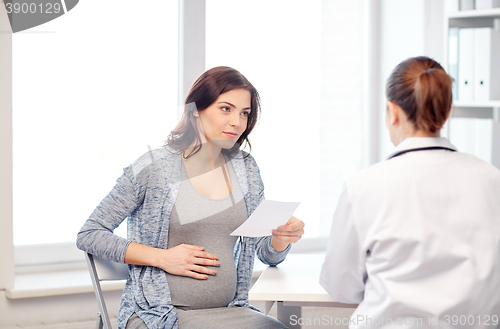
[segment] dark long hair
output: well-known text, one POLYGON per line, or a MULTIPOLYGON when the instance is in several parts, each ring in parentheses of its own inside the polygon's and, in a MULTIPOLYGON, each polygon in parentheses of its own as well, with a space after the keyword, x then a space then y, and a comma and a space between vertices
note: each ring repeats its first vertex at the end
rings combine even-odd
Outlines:
POLYGON ((251 146, 248 136, 253 129, 258 119, 260 108, 260 100, 258 92, 248 80, 238 71, 232 68, 223 66, 219 66, 211 69, 205 72, 195 81, 186 98, 182 118, 175 128, 169 135, 165 145, 183 153, 184 158, 188 158, 198 152, 202 148, 201 139, 196 124, 196 119, 193 114, 194 111, 203 111, 216 101, 219 95, 232 90, 239 89, 249 90, 251 97, 251 110, 248 117, 246 130, 242 134, 231 149, 221 151, 230 155, 235 154, 243 143, 247 144, 251 151, 251 146), (196 141, 195 147, 187 156, 185 152, 196 141))
POLYGON ((438 62, 430 58, 421 56, 407 59, 399 64, 393 71, 388 79, 386 89, 386 96, 388 101, 394 102, 401 107, 416 129, 427 131, 434 133, 441 129, 446 121, 451 110, 452 100, 452 79, 438 62))

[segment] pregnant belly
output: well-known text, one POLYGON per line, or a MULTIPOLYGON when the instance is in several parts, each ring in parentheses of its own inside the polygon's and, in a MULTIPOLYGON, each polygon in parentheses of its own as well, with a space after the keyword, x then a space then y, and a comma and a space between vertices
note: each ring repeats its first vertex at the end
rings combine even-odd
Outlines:
MULTIPOLYGON (((172 304, 177 307, 183 309, 198 309, 224 307, 228 305, 234 298, 236 291, 237 275, 232 250, 227 250, 230 252, 218 253, 212 252, 217 255, 221 265, 218 267, 206 267, 216 269, 217 275, 208 275, 208 279, 202 280, 196 279, 189 277, 174 275, 167 273, 167 280, 171 294, 172 304)), ((206 248, 206 252, 210 252, 210 248, 206 248)))

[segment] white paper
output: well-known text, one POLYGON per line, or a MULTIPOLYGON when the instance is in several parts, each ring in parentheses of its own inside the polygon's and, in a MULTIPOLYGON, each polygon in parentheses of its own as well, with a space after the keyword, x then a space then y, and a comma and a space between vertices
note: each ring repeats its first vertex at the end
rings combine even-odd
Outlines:
POLYGON ((298 202, 284 202, 267 200, 263 200, 261 203, 248 219, 234 231, 229 235, 238 236, 258 237, 271 235, 273 229, 286 224, 300 203, 298 202))

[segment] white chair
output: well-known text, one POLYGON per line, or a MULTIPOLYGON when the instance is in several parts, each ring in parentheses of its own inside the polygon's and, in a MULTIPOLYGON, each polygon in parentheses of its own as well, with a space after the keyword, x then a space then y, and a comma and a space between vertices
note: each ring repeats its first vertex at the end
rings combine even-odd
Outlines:
POLYGON ((98 304, 99 311, 97 315, 97 320, 96 329, 112 329, 102 291, 100 281, 111 280, 123 280, 128 278, 129 273, 127 264, 117 263, 102 259, 88 253, 85 253, 88 267, 92 281, 98 304))

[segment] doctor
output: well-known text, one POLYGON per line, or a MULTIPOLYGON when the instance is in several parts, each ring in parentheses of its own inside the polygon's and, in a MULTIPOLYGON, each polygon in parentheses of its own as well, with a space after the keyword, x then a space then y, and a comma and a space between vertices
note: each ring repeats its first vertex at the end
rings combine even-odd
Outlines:
POLYGON ((389 77, 386 88, 387 103, 386 123, 395 151, 387 160, 365 169, 347 180, 334 216, 327 252, 319 283, 338 302, 359 304, 351 319, 350 328, 445 328, 492 328, 498 326, 500 314, 500 171, 493 166, 471 155, 458 152, 448 140, 440 137, 440 130, 449 116, 452 102, 451 80, 439 63, 426 57, 418 57, 405 60, 396 67, 389 77))

